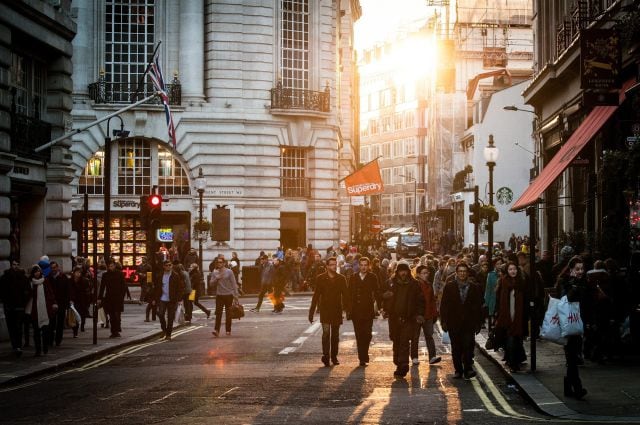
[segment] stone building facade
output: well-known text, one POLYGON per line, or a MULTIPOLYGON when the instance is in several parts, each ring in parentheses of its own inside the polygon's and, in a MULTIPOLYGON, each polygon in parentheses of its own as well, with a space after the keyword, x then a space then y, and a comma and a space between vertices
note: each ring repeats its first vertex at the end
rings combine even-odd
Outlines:
POLYGON ((146 252, 146 240, 152 237, 155 250, 160 243, 178 247, 182 255, 189 246, 197 247, 192 224, 198 219, 199 201, 195 181, 201 169, 206 182, 203 194, 204 219, 214 222, 215 210, 225 209, 230 222, 229 240, 216 241, 209 236, 203 241, 204 267, 220 252, 229 258, 234 250, 246 265, 251 264, 260 251, 274 252, 278 246, 293 248, 310 243, 321 249, 337 243, 341 232, 348 234, 348 217, 340 203, 338 179, 354 170, 353 146, 355 140, 352 95, 356 89, 352 60, 352 24, 361 14, 359 1, 303 0, 279 0, 247 2, 224 0, 143 0, 131 1, 102 0, 77 4, 78 34, 74 42, 73 120, 77 129, 118 110, 153 91, 146 77, 138 84, 152 52, 158 46, 159 61, 166 79, 177 137, 175 150, 168 141, 164 109, 155 100, 119 114, 124 128, 129 132, 126 137, 114 136, 106 131, 122 127, 119 119, 111 119, 73 137, 74 196, 71 204, 75 214, 74 252, 97 258, 103 254, 104 175, 111 174, 111 253, 127 267, 133 267, 146 252), (159 233, 145 236, 138 217, 140 197, 156 189, 165 199, 159 233), (105 137, 112 137, 111 169, 105 170, 105 137), (87 193, 87 221, 84 216, 84 194, 87 193))
POLYGON ((70 184, 74 178, 70 150, 71 140, 66 140, 49 149, 36 153, 34 149, 61 135, 70 127, 72 103, 72 40, 76 32, 76 25, 71 14, 71 0, 49 1, 25 0, 0 3, 0 270, 8 269, 10 260, 18 260, 27 268, 45 254, 58 261, 68 270, 70 265, 71 243, 69 236, 71 232, 71 202, 73 191, 70 184))

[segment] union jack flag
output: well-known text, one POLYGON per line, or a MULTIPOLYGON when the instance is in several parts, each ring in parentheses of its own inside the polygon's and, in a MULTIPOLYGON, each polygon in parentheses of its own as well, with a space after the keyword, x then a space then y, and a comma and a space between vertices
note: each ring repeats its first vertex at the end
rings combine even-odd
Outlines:
POLYGON ((169 105, 169 100, 163 76, 160 65, 158 55, 155 59, 152 63, 149 71, 149 75, 156 90, 160 93, 161 101, 165 110, 166 121, 168 129, 168 134, 174 150, 176 147, 176 134, 172 114, 169 105))

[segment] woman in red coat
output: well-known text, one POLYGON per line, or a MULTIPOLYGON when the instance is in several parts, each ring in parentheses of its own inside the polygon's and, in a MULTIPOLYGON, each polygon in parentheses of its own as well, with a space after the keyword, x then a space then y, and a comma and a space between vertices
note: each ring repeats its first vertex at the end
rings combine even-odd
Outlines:
POLYGON ((496 328, 504 330, 507 338, 505 350, 505 360, 511 371, 514 372, 519 370, 520 364, 526 360, 526 356, 523 344, 523 339, 527 332, 527 303, 528 303, 525 279, 521 270, 515 262, 509 261, 506 266, 506 275, 500 278, 497 296, 497 305, 498 311, 497 315, 496 328))

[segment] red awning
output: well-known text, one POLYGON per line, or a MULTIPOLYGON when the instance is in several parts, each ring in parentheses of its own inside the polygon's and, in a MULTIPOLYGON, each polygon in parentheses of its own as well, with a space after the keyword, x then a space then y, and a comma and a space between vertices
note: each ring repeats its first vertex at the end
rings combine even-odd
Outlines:
MULTIPOLYGON (((542 194, 569 165, 585 146, 596 134, 614 113, 618 108, 618 106, 597 106, 591 111, 587 117, 574 132, 566 143, 561 148, 539 175, 529 186, 515 203, 511 209, 511 211, 521 210, 531 205, 536 203, 542 194)), ((625 89, 635 82, 629 80, 620 91, 619 101, 620 105, 625 99, 625 89)))

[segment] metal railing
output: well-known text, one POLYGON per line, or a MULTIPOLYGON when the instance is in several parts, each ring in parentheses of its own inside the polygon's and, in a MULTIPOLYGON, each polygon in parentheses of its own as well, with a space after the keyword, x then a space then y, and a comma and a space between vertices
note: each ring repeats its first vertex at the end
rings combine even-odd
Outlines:
POLYGON ((271 89, 271 109, 296 110, 322 112, 330 112, 330 90, 328 86, 322 91, 315 91, 309 90, 288 88, 282 87, 281 83, 278 83, 275 88, 271 89))
POLYGON ((288 177, 281 177, 281 196, 287 198, 309 198, 311 193, 311 187, 309 178, 288 177))
MULTIPOLYGON (((89 84, 88 88, 89 92, 89 97, 97 104, 119 104, 117 103, 127 104, 132 103, 144 97, 154 93, 155 90, 152 83, 146 83, 142 85, 135 99, 132 97, 139 85, 130 83, 115 83, 99 80, 99 81, 89 84)), ((176 78, 171 83, 166 85, 170 105, 181 105, 181 84, 176 78)), ((161 104, 160 99, 156 97, 147 102, 147 104, 161 104)))
POLYGON ((51 139, 51 124, 39 119, 16 113, 11 114, 11 153, 21 157, 46 161, 50 159, 50 148, 37 153, 33 150, 37 147, 48 143, 51 139))

